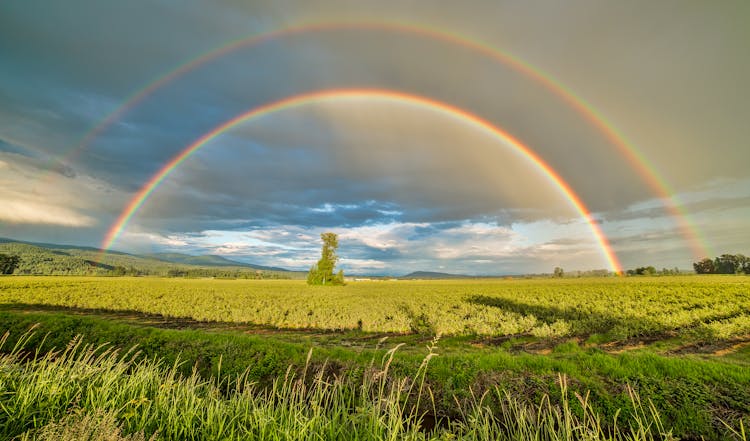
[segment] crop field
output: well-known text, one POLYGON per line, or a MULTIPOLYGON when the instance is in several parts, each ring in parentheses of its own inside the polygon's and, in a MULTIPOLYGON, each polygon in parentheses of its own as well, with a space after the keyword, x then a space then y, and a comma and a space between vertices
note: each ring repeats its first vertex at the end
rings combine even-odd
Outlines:
POLYGON ((338 287, 318 287, 294 280, 235 280, 132 277, 10 277, 0 278, 0 322, 8 332, 0 356, 0 434, 9 439, 75 439, 104 431, 121 434, 120 439, 346 439, 354 432, 359 439, 644 439, 744 439, 750 412, 750 276, 689 276, 572 279, 489 279, 429 281, 361 281, 338 287))
POLYGON ((0 285, 0 302, 117 311, 129 311, 210 322, 249 323, 279 328, 337 330, 408 334, 502 336, 525 335, 550 338, 599 334, 603 338, 613 340, 670 333, 685 334, 712 339, 726 339, 750 334, 750 277, 678 277, 610 279, 413 281, 364 281, 333 288, 309 286, 302 281, 270 281, 140 278, 51 278, 17 277, 3 279, 0 285))

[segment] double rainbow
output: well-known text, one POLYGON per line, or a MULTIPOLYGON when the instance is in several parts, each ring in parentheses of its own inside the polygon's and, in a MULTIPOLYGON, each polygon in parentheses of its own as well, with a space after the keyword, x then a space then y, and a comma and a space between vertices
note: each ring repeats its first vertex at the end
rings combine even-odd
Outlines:
MULTIPOLYGON (((690 224, 687 213, 672 198, 673 192, 643 155, 599 112, 589 103, 559 82, 553 76, 509 53, 461 35, 430 27, 408 23, 386 22, 361 22, 344 20, 307 24, 300 24, 231 41, 186 62, 151 82, 131 96, 85 135, 80 143, 66 157, 72 158, 83 150, 98 136, 130 110, 160 89, 182 76, 220 57, 241 49, 277 39, 318 32, 335 31, 382 31, 429 39, 458 46, 490 58, 534 81, 558 97, 600 131, 634 168, 660 199, 690 246, 695 257, 708 256, 707 247, 694 226, 690 224)), ((121 230, 150 193, 167 174, 162 172, 177 165, 188 156, 183 156, 188 148, 174 158, 145 184, 141 191, 137 193, 110 229, 103 242, 102 249, 108 249, 121 230)), ((265 112, 260 109, 291 107, 290 102, 301 104, 307 98, 327 92, 316 92, 293 97, 260 107, 250 112, 254 115, 265 112)), ((585 218, 591 222, 590 215, 566 183, 565 191, 585 218)), ((544 162, 549 176, 554 176, 556 181, 563 182, 557 174, 544 162)), ((482 125, 490 123, 471 114, 473 121, 482 121, 482 125)), ((592 229, 601 237, 600 227, 592 225, 592 229)), ((541 159, 527 149, 531 158, 541 159)), ((207 141, 204 136, 195 142, 207 141)), ((415 96, 393 92, 401 96, 415 96)), ((467 111, 460 110, 462 114, 470 115, 467 111)), ((440 104, 455 110, 459 110, 448 105, 440 104)), ((611 264, 617 259, 608 258, 611 264)), ((506 141, 509 135, 503 131, 506 141)), ((597 237, 600 243, 606 242, 597 237)), ((427 102, 431 100, 419 98, 427 102)), ((614 268, 620 265, 610 265, 614 268)))

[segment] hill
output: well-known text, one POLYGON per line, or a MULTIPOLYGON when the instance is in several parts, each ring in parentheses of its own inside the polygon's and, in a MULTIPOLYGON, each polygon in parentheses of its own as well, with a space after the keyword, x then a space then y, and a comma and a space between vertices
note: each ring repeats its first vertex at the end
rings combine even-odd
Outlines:
POLYGON ((162 261, 176 263, 180 263, 192 265, 216 267, 239 267, 271 271, 288 272, 289 270, 282 268, 265 266, 240 262, 235 261, 216 255, 197 255, 197 256, 179 253, 154 253, 143 256, 162 261))
POLYGON ((454 279, 475 278, 475 276, 462 275, 445 273, 438 272, 422 271, 416 271, 400 277, 398 279, 454 279))
MULTIPOLYGON (((4 244, 20 244, 34 246, 36 247, 54 250, 72 250, 87 251, 99 253, 101 251, 99 248, 84 246, 80 246, 64 244, 57 244, 36 242, 32 242, 0 237, 0 246, 4 244)), ((115 254, 128 255, 128 253, 112 250, 107 253, 115 254)))
POLYGON ((162 255, 138 255, 115 251, 109 251, 103 254, 97 248, 55 244, 24 242, 0 237, 0 253, 20 256, 20 264, 13 274, 40 275, 147 275, 181 277, 273 278, 303 278, 304 274, 283 269, 236 262, 217 256, 192 256, 184 254, 173 253, 162 255))

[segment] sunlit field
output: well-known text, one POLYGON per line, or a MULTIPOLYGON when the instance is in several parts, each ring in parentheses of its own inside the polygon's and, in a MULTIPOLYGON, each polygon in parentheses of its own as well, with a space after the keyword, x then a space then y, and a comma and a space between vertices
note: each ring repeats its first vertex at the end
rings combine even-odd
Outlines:
POLYGON ((0 288, 0 302, 115 311, 129 311, 209 322, 247 323, 278 328, 331 330, 358 330, 369 332, 441 335, 567 337, 588 337, 596 333, 609 340, 666 335, 689 335, 712 339, 726 339, 750 333, 750 278, 741 276, 715 277, 686 276, 682 277, 571 279, 420 281, 362 281, 335 288, 310 286, 301 281, 270 281, 138 278, 48 278, 20 277, 4 279, 0 288))
POLYGON ((359 439, 664 439, 669 438, 742 439, 750 409, 750 279, 746 276, 686 276, 572 279, 490 279, 430 281, 352 281, 341 287, 317 287, 290 280, 275 281, 155 278, 8 277, 0 279, 0 319, 9 331, 0 368, 3 435, 11 439, 69 439, 113 433, 116 439, 349 439, 354 432, 359 439))

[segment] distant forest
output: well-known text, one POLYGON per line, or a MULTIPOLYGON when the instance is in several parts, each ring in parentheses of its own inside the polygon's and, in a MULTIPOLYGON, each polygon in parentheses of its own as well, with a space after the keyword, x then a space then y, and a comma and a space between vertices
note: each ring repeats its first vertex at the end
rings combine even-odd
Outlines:
POLYGON ((281 279, 304 278, 305 274, 289 271, 278 270, 278 271, 255 268, 235 262, 237 266, 204 264, 200 265, 172 262, 149 256, 143 256, 114 252, 101 255, 97 249, 56 246, 51 248, 16 242, 0 243, 0 264, 4 273, 20 275, 139 276, 237 278, 252 279, 281 279))

